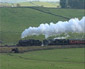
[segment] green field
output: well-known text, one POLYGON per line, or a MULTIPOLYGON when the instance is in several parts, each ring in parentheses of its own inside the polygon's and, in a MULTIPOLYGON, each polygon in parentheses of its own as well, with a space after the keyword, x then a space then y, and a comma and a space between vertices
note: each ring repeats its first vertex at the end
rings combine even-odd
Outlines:
POLYGON ((85 54, 84 52, 85 48, 71 48, 69 49, 61 49, 47 50, 36 51, 24 53, 17 53, 19 54, 11 53, 4 53, 0 54, 0 69, 84 69, 85 62, 84 58, 85 54))
MULTIPOLYGON (((0 8, 0 39, 3 42, 3 44, 16 44, 18 42, 18 40, 20 40, 21 39, 21 33, 22 33, 22 31, 24 31, 24 29, 25 29, 31 26, 39 26, 41 23, 50 23, 50 22, 53 22, 55 23, 59 21, 65 21, 69 19, 67 19, 62 17, 56 16, 55 15, 61 15, 61 16, 67 17, 67 18, 75 18, 76 17, 80 19, 84 16, 84 10, 83 9, 56 9, 56 8, 43 8, 43 7, 33 7, 39 9, 39 10, 36 10, 32 8, 0 8), (53 15, 46 13, 45 12, 50 12, 52 13, 55 14, 55 15, 53 15), (39 11, 39 10, 45 11, 45 12, 41 12, 41 11, 39 11)), ((31 37, 28 37, 24 39, 28 39, 29 38, 39 39, 41 40, 44 39, 44 36, 43 35, 40 35, 40 36, 31 36, 31 37)), ((71 34, 72 36, 71 38, 76 38, 76 37, 81 38, 82 33, 81 34, 76 34, 76 37, 72 35, 75 35, 75 34, 71 34), (80 36, 80 37, 79 37, 80 36)), ((85 35, 85 34, 84 35, 85 35)))

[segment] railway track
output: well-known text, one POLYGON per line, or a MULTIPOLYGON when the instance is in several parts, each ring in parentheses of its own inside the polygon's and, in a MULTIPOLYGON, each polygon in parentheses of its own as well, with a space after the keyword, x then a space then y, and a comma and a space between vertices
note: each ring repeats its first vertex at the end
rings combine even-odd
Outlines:
POLYGON ((57 49, 61 49, 65 48, 63 49, 68 48, 85 48, 85 45, 57 45, 55 46, 24 46, 26 47, 21 46, 17 47, 19 46, 0 46, 0 53, 11 53, 13 49, 16 49, 16 47, 19 51, 19 53, 26 52, 35 51, 42 50, 46 50, 57 49))

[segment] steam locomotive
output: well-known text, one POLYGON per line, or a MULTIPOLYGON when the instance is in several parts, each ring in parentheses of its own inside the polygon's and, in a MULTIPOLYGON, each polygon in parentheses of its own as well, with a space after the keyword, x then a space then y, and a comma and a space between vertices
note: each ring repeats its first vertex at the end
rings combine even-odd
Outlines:
POLYGON ((30 40, 19 40, 19 41, 17 45, 18 46, 45 46, 58 45, 80 45, 78 44, 82 45, 81 44, 85 45, 85 39, 47 39, 49 40, 46 39, 42 41, 33 39, 28 39, 30 40))
POLYGON ((42 44, 43 43, 39 40, 30 39, 28 40, 19 40, 18 44, 16 45, 19 46, 41 46, 42 44))

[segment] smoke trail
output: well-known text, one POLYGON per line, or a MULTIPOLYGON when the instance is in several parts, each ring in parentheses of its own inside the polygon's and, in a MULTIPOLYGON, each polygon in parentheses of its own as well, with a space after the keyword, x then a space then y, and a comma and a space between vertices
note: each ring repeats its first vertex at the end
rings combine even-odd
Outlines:
POLYGON ((45 23, 47 24, 40 24, 40 26, 36 27, 29 27, 29 28, 24 30, 21 35, 21 38, 28 37, 26 36, 38 35, 36 36, 41 35, 45 35, 45 38, 47 38, 51 36, 53 36, 57 34, 66 33, 71 32, 75 33, 74 32, 80 33, 84 33, 85 31, 84 32, 85 26, 85 17, 83 17, 80 21, 78 18, 74 18, 73 20, 73 18, 68 21, 60 21, 55 24, 52 22, 49 24, 45 23))

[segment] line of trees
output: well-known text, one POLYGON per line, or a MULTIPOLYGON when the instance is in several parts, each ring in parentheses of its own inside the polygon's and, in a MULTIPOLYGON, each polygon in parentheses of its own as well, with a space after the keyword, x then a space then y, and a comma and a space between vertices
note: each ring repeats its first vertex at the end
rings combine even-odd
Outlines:
POLYGON ((85 0, 60 0, 61 9, 62 8, 74 8, 81 9, 85 9, 85 0))

